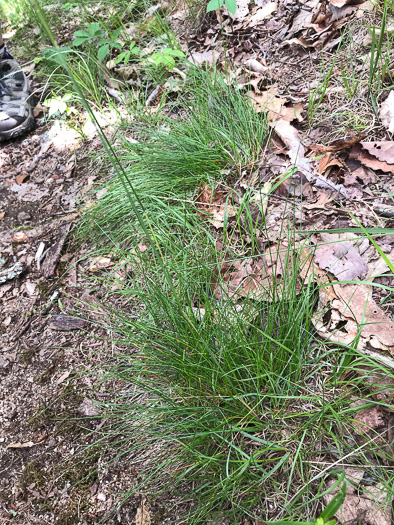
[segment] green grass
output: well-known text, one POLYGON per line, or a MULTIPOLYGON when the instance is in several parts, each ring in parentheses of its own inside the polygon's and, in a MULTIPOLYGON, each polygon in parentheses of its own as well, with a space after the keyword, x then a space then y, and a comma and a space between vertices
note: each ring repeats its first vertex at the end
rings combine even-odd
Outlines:
MULTIPOLYGON (((255 112, 250 102, 243 94, 226 83, 219 74, 212 76, 191 66, 189 70, 189 78, 182 97, 174 101, 172 109, 179 115, 176 120, 164 117, 133 125, 132 130, 139 142, 120 137, 121 145, 117 150, 117 154, 143 205, 145 214, 153 228, 160 228, 161 220, 167 216, 172 217, 174 227, 187 228, 187 221, 194 221, 190 202, 200 184, 226 178, 222 170, 229 169, 233 176, 239 176, 242 169, 251 169, 257 161, 268 134, 268 125, 264 116, 255 112)), ((82 223, 81 235, 88 235, 92 232, 112 231, 116 242, 126 242, 132 233, 136 220, 122 181, 117 176, 103 186, 110 189, 86 215, 82 223)), ((142 115, 136 118, 146 118, 142 115)))
MULTIPOLYGON (((383 469, 375 474, 374 463, 388 457, 385 447, 375 443, 376 434, 360 448, 354 437, 353 418, 360 407, 352 404, 355 395, 366 407, 378 405, 365 385, 365 377, 384 369, 352 348, 325 344, 317 339, 311 321, 317 299, 315 286, 306 284, 299 290, 297 275, 304 262, 299 255, 292 259, 286 251, 282 283, 273 283, 261 299, 213 294, 213 283, 226 285, 230 271, 221 275, 223 253, 217 252, 210 234, 203 231, 176 238, 168 228, 168 243, 160 250, 174 287, 169 286, 160 266, 155 263, 151 251, 130 255, 129 251, 116 253, 118 258, 131 265, 127 281, 114 293, 126 307, 107 310, 114 340, 133 351, 120 352, 98 372, 103 386, 108 385, 112 401, 102 407, 111 424, 103 432, 103 440, 111 442, 117 453, 116 461, 127 461, 127 457, 148 457, 142 478, 130 488, 129 494, 142 492, 154 499, 163 495, 185 505, 187 523, 198 524, 220 517, 235 525, 247 516, 264 521, 277 518, 312 519, 319 508, 310 502, 326 490, 335 459, 344 458, 356 468, 371 469, 390 495, 393 480, 393 469, 383 469), (113 386, 118 381, 121 393, 113 386)), ((118 279, 106 273, 101 281, 108 289, 118 279)), ((229 252, 226 261, 240 261, 236 254, 229 252)))
MULTIPOLYGON (((292 247, 296 238, 292 219, 282 222, 281 237, 288 240, 279 258, 274 245, 267 242, 268 252, 263 256, 260 240, 268 237, 263 216, 258 226, 252 219, 249 191, 239 192, 240 202, 236 217, 216 236, 197 213, 192 202, 200 183, 237 180, 245 172, 254 174, 269 131, 265 116, 256 114, 247 98, 219 75, 190 67, 182 97, 167 97, 167 104, 155 117, 133 107, 134 126, 118 130, 115 145, 100 134, 114 177, 104 186, 110 190, 85 214, 79 237, 90 241, 93 250, 105 250, 127 270, 122 280, 116 272, 104 272, 97 278, 103 294, 101 324, 111 332, 111 342, 124 345, 108 361, 89 373, 97 374, 101 389, 111 394, 101 406, 109 426, 101 428, 92 450, 102 442, 110 445, 115 455, 109 462, 126 465, 132 458, 141 464, 140 473, 125 496, 144 493, 154 500, 162 496, 168 503, 168 513, 172 520, 198 524, 223 519, 235 525, 248 518, 264 521, 287 519, 310 521, 320 515, 330 479, 344 478, 344 463, 372 473, 389 503, 392 499, 394 475, 387 449, 375 433, 360 444, 354 432, 355 398, 361 400, 365 408, 377 405, 389 407, 389 400, 376 401, 366 379, 383 373, 391 379, 393 374, 360 353, 354 347, 320 341, 313 327, 319 289, 313 281, 300 283, 298 275, 306 262, 292 247), (230 287, 236 267, 250 261, 270 266, 273 277, 266 281, 265 294, 237 293, 230 287), (136 246, 142 241, 149 249, 141 253, 136 246), (248 242, 241 236, 247 230, 248 242)), ((90 109, 74 71, 66 70, 85 108, 90 109)), ((315 96, 317 105, 326 88, 324 83, 315 96)))

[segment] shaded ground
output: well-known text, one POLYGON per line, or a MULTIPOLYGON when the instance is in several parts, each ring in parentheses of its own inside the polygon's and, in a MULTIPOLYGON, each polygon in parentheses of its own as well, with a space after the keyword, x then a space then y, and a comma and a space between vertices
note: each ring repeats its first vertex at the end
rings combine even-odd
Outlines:
MULTIPOLYGON (((8 523, 40 524, 53 523, 95 523, 115 507, 115 493, 126 488, 133 474, 123 467, 121 477, 117 468, 103 470, 99 476, 95 470, 102 459, 102 450, 89 451, 63 476, 62 471, 68 466, 77 446, 87 445, 94 437, 86 434, 102 424, 101 420, 87 419, 79 424, 71 419, 98 415, 99 410, 91 404, 93 398, 102 400, 105 394, 93 393, 92 380, 77 375, 105 356, 105 330, 88 326, 84 322, 63 313, 72 309, 78 297, 85 301, 94 300, 86 289, 88 285, 76 261, 83 256, 83 250, 76 253, 70 242, 73 227, 77 216, 77 202, 83 200, 87 189, 95 177, 88 174, 86 152, 98 146, 96 139, 78 146, 75 134, 67 132, 56 123, 52 126, 40 126, 27 137, 3 145, 0 153, 1 173, 0 210, 2 215, 0 235, 0 274, 5 282, 0 287, 0 374, 1 434, 0 443, 0 522, 8 523), (64 268, 70 263, 75 267, 65 275, 64 268), (79 482, 78 486, 65 494, 65 489, 79 482)), ((108 518, 107 523, 129 522, 139 503, 123 506, 118 518, 108 518)))

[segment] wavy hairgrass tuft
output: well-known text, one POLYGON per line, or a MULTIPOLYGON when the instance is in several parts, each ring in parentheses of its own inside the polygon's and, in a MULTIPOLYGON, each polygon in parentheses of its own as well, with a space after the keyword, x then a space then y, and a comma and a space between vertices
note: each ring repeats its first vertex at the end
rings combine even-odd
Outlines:
MULTIPOLYGON (((212 283, 227 285, 229 276, 219 277, 223 254, 217 253, 207 232, 201 232, 177 245, 174 239, 172 249, 163 253, 163 261, 172 278, 173 290, 163 281, 162 272, 148 251, 135 257, 126 251, 117 255, 133 268, 133 273, 115 294, 122 296, 126 309, 108 309, 113 337, 133 350, 120 352, 108 364, 104 374, 102 362, 98 373, 102 383, 111 387, 111 401, 103 405, 104 415, 110 422, 109 428, 102 431, 106 441, 112 443, 119 463, 130 458, 143 458, 143 476, 133 484, 128 495, 143 492, 155 500, 160 494, 182 506, 188 524, 197 524, 223 519, 230 524, 241 523, 246 515, 263 521, 280 517, 315 518, 316 506, 307 502, 324 491, 324 468, 318 466, 324 451, 335 449, 341 457, 354 450, 354 446, 339 438, 337 430, 354 415, 346 386, 337 367, 352 349, 343 349, 342 357, 338 357, 338 348, 329 349, 315 339, 311 320, 316 302, 316 288, 306 283, 301 290, 296 276, 303 262, 300 255, 292 260, 288 257, 281 284, 272 283, 264 297, 257 298, 213 293, 212 283), (132 304, 139 305, 139 313, 131 315, 128 309, 132 304), (113 388, 118 381, 120 389, 113 388)), ((105 275, 105 285, 111 288, 111 277, 105 275)), ((362 380, 352 379, 352 387, 362 380)))
MULTIPOLYGON (((138 143, 121 134, 117 155, 136 191, 152 226, 158 225, 163 218, 171 217, 177 227, 184 228, 188 220, 193 220, 188 200, 192 197, 200 183, 224 178, 223 170, 231 168, 237 174, 244 166, 251 166, 257 160, 268 133, 268 124, 264 114, 255 112, 249 99, 233 86, 227 84, 222 76, 201 71, 190 65, 184 94, 173 103, 172 115, 177 114, 177 119, 164 117, 156 123, 143 123, 133 122, 128 132, 137 137, 138 143)), ((102 231, 112 231, 114 241, 128 244, 136 218, 118 175, 114 175, 112 179, 98 189, 110 189, 85 216, 80 229, 80 236, 90 235, 92 231, 100 235, 102 231)))

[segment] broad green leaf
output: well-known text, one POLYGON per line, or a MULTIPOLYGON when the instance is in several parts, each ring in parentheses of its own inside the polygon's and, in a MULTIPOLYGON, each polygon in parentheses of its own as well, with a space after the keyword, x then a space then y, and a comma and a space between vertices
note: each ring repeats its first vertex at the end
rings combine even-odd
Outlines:
POLYGON ((95 37, 93 36, 97 36, 97 34, 101 34, 101 29, 99 24, 97 23, 93 23, 88 26, 88 31, 90 36, 95 37))
POLYGON ((76 39, 72 42, 74 46, 79 46, 88 41, 89 39, 89 37, 81 37, 76 39))
POLYGON ((159 65, 163 60, 164 56, 159 53, 154 53, 151 57, 152 60, 154 61, 155 65, 159 65))
POLYGON ((171 56, 181 57, 181 58, 185 56, 183 52, 179 50, 169 49, 171 48, 166 48, 164 49, 163 50, 163 54, 166 55, 173 55, 171 56))
POLYGON ((127 62, 130 55, 130 53, 129 51, 125 51, 121 53, 120 53, 116 59, 115 60, 115 64, 116 64, 120 63, 124 58, 126 63, 127 62), (128 59, 127 57, 128 54, 128 59))
POLYGON ((106 45, 101 46, 98 51, 98 55, 97 55, 99 60, 101 61, 105 60, 104 59, 107 55, 109 51, 109 44, 104 44, 106 45))
POLYGON ((237 7, 236 0, 225 0, 225 4, 227 8, 230 13, 235 14, 237 7))
POLYGON ((120 50, 122 49, 122 45, 119 43, 114 43, 113 42, 112 47, 120 50))
POLYGON ((163 61, 162 59, 163 64, 167 66, 171 69, 175 66, 175 61, 171 56, 167 55, 165 56, 163 56, 163 61))
POLYGON ((112 36, 112 37, 114 40, 118 38, 121 32, 122 28, 121 27, 113 31, 112 36))
POLYGON ((83 37, 90 38, 90 34, 87 32, 83 30, 79 30, 74 33, 74 38, 77 37, 83 37))
POLYGON ((207 6, 207 12, 213 11, 219 8, 224 4, 224 0, 210 0, 210 1, 207 6))
POLYGON ((137 55, 139 54, 140 50, 140 49, 137 45, 135 48, 134 46, 131 50, 131 53, 137 55))

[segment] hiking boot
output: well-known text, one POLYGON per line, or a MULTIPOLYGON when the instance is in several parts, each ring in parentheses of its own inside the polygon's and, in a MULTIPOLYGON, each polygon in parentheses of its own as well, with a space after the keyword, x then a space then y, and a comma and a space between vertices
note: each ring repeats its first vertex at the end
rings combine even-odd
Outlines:
POLYGON ((29 83, 19 64, 11 55, 7 54, 7 58, 0 58, 0 142, 6 140, 16 137, 32 129, 34 125, 34 121, 32 101, 32 91, 29 83))

